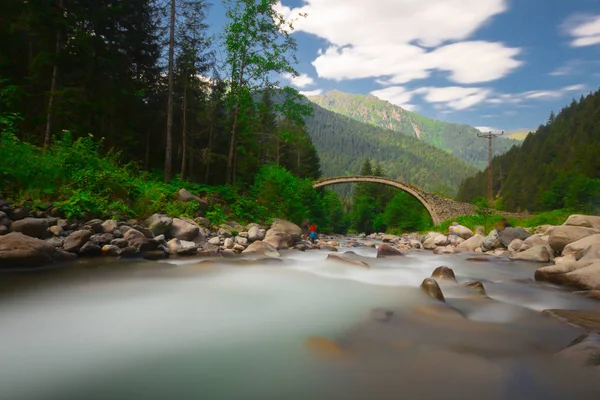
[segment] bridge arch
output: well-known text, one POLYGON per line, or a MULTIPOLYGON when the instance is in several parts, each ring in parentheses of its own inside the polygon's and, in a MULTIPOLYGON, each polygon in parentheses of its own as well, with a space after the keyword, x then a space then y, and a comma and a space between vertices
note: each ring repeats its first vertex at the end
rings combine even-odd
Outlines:
POLYGON ((347 176, 345 177, 336 177, 321 179, 314 183, 313 188, 318 188, 337 184, 352 183, 367 182, 378 183, 394 187, 407 192, 421 202, 428 212, 432 220, 434 225, 440 225, 442 221, 435 209, 434 205, 429 203, 422 192, 418 189, 414 187, 392 179, 378 176, 347 176))

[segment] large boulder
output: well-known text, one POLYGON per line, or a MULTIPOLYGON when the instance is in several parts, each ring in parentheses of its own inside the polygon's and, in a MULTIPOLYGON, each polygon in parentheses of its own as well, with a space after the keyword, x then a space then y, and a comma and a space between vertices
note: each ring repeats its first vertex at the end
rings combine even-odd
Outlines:
POLYGON ((450 244, 450 242, 447 236, 439 235, 441 236, 437 236, 434 238, 434 242, 436 246, 446 246, 450 244))
POLYGON ((156 213, 149 217, 145 221, 147 228, 151 230, 155 235, 159 235, 164 234, 169 231, 173 223, 173 219, 165 215, 156 213))
POLYGON ((509 257, 513 260, 517 260, 537 262, 542 262, 546 263, 552 261, 553 257, 545 246, 536 246, 522 252, 517 253, 509 257))
POLYGON ((10 224, 10 219, 9 219, 7 214, 2 211, 0 211, 0 225, 3 226, 9 226, 10 224))
POLYGON ((600 230, 600 216, 582 215, 578 214, 570 215, 564 225, 569 226, 575 226, 591 228, 600 230))
POLYGON ((460 238, 465 239, 465 240, 470 238, 474 235, 473 231, 466 227, 461 225, 457 225, 456 227, 455 225, 455 231, 460 238))
POLYGON ((503 247, 502 243, 499 239, 499 235, 498 231, 494 229, 488 235, 484 240, 482 245, 481 246, 482 250, 485 251, 490 251, 499 248, 503 247))
POLYGON ((127 242, 129 248, 134 249, 138 253, 155 250, 158 246, 158 242, 156 240, 147 238, 143 233, 135 229, 130 229, 122 236, 127 242))
POLYGON ((523 251, 536 246, 545 246, 548 250, 551 255, 553 251, 548 242, 547 237, 539 234, 534 234, 523 241, 523 245, 519 251, 523 251))
MULTIPOLYGON (((271 228, 269 231, 273 230, 290 234, 294 242, 300 240, 302 232, 301 228, 295 224, 288 221, 283 220, 279 219, 275 219, 271 226, 271 228)), ((289 247, 293 245, 293 243, 289 243, 289 247)), ((268 231, 267 234, 268 237, 268 231)))
POLYGON ((17 221, 12 222, 10 226, 11 231, 15 232, 19 232, 31 237, 40 238, 44 238, 48 236, 48 232, 49 224, 47 219, 43 219, 31 218, 28 217, 17 221))
POLYGON ((600 234, 593 234, 595 235, 588 236, 574 242, 570 243, 563 248, 562 255, 565 256, 573 254, 576 255, 592 246, 600 243, 600 234))
POLYGON ((89 240, 91 242, 101 247, 105 245, 110 244, 113 239, 114 241, 114 237, 113 235, 109 233, 104 233, 106 234, 100 234, 92 235, 89 240))
POLYGON ((102 247, 90 241, 90 242, 85 243, 81 248, 78 253, 80 257, 91 257, 100 256, 102 253, 102 247))
MULTIPOLYGON (((521 249, 524 245, 524 241, 520 239, 515 239, 509 244, 508 249, 508 250, 515 253, 521 250, 521 249)), ((531 247, 526 246, 523 250, 526 250, 531 247)))
POLYGON ((509 227, 502 230, 498 233, 498 238, 503 245, 507 248, 513 240, 517 239, 524 240, 531 236, 531 234, 522 228, 513 228, 509 227))
POLYGON ((274 236, 276 236, 280 238, 286 243, 288 247, 293 247, 295 241, 294 237, 291 233, 271 228, 266 232, 265 239, 263 240, 267 240, 270 238, 274 236))
POLYGON ((376 258, 379 258, 389 256, 403 256, 406 254, 401 251, 387 244, 383 243, 381 243, 377 248, 377 253, 376 258))
POLYGON ((483 245, 485 238, 483 235, 479 234, 475 234, 475 235, 468 239, 458 245, 458 248, 461 249, 471 251, 475 251, 475 250, 483 245))
POLYGON ((445 302, 445 299, 440 287, 436 280, 432 278, 427 278, 423 280, 423 281, 420 287, 422 291, 423 291, 433 298, 443 302, 445 302))
POLYGON ((567 273, 565 276, 565 284, 587 290, 600 290, 600 260, 596 260, 595 262, 586 266, 567 273))
POLYGON ((107 220, 102 223, 102 228, 104 233, 108 233, 112 234, 114 231, 118 226, 117 221, 110 219, 112 220, 107 220))
POLYGON ((187 219, 186 220, 177 218, 172 219, 172 226, 170 227, 170 231, 171 237, 182 240, 190 241, 194 241, 200 233, 200 229, 198 225, 192 221, 187 219))
POLYGON ((573 243, 586 237, 600 233, 600 231, 591 228, 574 226, 556 226, 551 228, 549 234, 549 244, 554 251, 561 253, 567 245, 573 243))
POLYGON ((271 245, 278 250, 282 250, 287 249, 290 247, 289 243, 290 242, 280 235, 275 235, 271 234, 273 235, 267 235, 263 242, 267 243, 271 245))
POLYGON ((435 232, 431 232, 426 235, 424 240, 423 243, 423 248, 428 250, 432 250, 436 248, 437 247, 436 242, 437 237, 442 237, 446 238, 446 235, 444 235, 440 233, 435 232))
POLYGON ((248 239, 251 243, 252 242, 264 239, 265 235, 265 231, 260 229, 258 226, 251 226, 248 231, 248 239))
POLYGON ((600 243, 595 243, 590 246, 576 254, 576 259, 579 261, 589 261, 591 262, 596 260, 600 260, 600 243))
POLYGON ((92 233, 88 230, 79 230, 70 234, 65 241, 63 245, 63 249, 68 252, 78 253, 82 246, 91 239, 92 233))
POLYGON ((436 279, 445 280, 456 282, 456 278, 453 270, 450 268, 446 266, 441 266, 439 267, 438 267, 432 272, 431 277, 436 279))
POLYGON ((13 232, 0 237, 0 268, 29 267, 36 267, 74 259, 78 256, 57 249, 51 244, 39 239, 28 236, 18 232, 13 232))
POLYGON ((260 241, 255 241, 251 244, 246 249, 242 251, 242 254, 260 255, 267 257, 279 257, 280 253, 278 252, 276 247, 271 244, 267 242, 262 241, 258 240, 260 241))

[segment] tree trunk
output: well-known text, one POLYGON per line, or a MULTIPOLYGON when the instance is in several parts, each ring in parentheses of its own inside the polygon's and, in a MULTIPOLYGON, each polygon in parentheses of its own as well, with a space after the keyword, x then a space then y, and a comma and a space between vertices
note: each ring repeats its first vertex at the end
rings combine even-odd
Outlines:
POLYGON ((182 151, 181 174, 181 179, 184 179, 186 163, 187 147, 187 120, 186 116, 187 112, 187 78, 184 84, 184 92, 182 110, 183 115, 182 116, 182 151))
POLYGON ((205 183, 208 184, 209 180, 210 167, 212 150, 213 133, 214 127, 214 113, 211 118, 209 134, 208 142, 208 146, 206 158, 206 164, 205 183))
POLYGON ((174 42, 175 20, 175 0, 171 0, 170 21, 170 37, 168 57, 169 57, 168 64, 168 98, 166 142, 165 155, 165 159, 164 178, 165 182, 171 181, 172 175, 172 138, 173 116, 173 96, 174 84, 173 77, 174 55, 174 42))
MULTIPOLYGON (((46 150, 50 143, 51 132, 52 130, 53 112, 54 94, 56 90, 57 83, 58 65, 58 58, 60 53, 61 31, 61 27, 57 26, 56 34, 55 53, 55 57, 51 82, 50 92, 47 110, 46 127, 45 131, 44 144, 44 150, 46 150)), ((60 0, 59 5, 59 13, 61 13, 61 19, 62 17, 63 0, 60 0)))
POLYGON ((240 110, 241 94, 243 80, 243 76, 245 67, 245 59, 246 51, 244 50, 241 57, 241 65, 238 82, 237 81, 238 86, 237 88, 238 92, 234 112, 233 124, 231 132, 228 160, 226 172, 226 184, 232 184, 233 170, 234 154, 236 133, 237 129, 239 110, 240 110))

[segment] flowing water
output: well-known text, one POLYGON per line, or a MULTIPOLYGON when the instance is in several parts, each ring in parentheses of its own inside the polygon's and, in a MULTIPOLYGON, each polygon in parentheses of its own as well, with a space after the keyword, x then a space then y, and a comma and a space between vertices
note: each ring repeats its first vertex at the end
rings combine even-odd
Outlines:
POLYGON ((374 248, 340 248, 340 253, 351 250, 372 267, 368 269, 327 259, 328 251, 284 252, 280 260, 224 259, 176 259, 164 262, 99 260, 82 261, 62 268, 24 273, 2 273, 0 282, 0 400, 236 399, 318 399, 322 398, 379 399, 599 399, 600 381, 598 372, 571 364, 553 355, 583 332, 540 315, 545 308, 600 310, 600 303, 530 279, 538 265, 497 259, 487 262, 466 262, 467 255, 437 255, 413 250, 407 257, 376 259, 374 248), (452 267, 459 283, 481 280, 490 299, 480 298, 461 284, 442 283, 448 307, 419 291, 419 284, 439 265, 452 267), (337 341, 337 348, 326 339, 337 341))

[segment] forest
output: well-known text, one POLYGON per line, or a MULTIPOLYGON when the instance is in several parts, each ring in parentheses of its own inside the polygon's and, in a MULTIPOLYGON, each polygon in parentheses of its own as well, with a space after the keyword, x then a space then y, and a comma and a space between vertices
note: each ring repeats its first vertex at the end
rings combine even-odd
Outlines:
MULTIPOLYGON (((461 181, 478 172, 475 168, 446 152, 415 138, 400 134, 394 131, 363 123, 325 109, 314 103, 312 115, 306 116, 306 129, 309 133, 321 159, 321 166, 324 177, 351 175, 357 175, 366 157, 380 164, 388 177, 412 184, 422 189, 454 198, 461 181)), ((347 185, 340 192, 346 200, 351 198, 351 189, 347 185)))
MULTIPOLYGON (((480 170, 484 169, 488 164, 487 142, 477 138, 478 130, 468 125, 445 122, 431 119, 427 117, 407 110, 371 95, 349 94, 334 90, 322 95, 309 97, 311 101, 330 111, 349 117, 360 122, 397 132, 392 138, 406 136, 431 145, 450 154, 472 166, 480 170)), ((496 139, 493 151, 494 156, 503 154, 515 145, 520 145, 519 141, 509 139, 504 136, 496 139)), ((391 141, 382 143, 383 146, 392 144, 391 141)))
POLYGON ((317 193, 309 183, 321 175, 319 158, 304 125, 304 118, 313 111, 295 89, 281 86, 273 77, 285 74, 295 75, 295 41, 289 34, 291 24, 273 9, 274 0, 226 0, 227 20, 220 35, 208 34, 210 4, 202 0, 134 0, 126 2, 110 0, 51 0, 36 2, 4 2, 0 23, 0 197, 37 204, 52 202, 67 215, 142 216, 159 210, 173 214, 198 215, 203 212, 178 201, 174 195, 181 187, 212 198, 216 206, 206 214, 218 222, 227 217, 250 221, 282 216, 296 220, 322 215, 321 222, 326 227, 328 211, 321 203, 341 206, 322 191, 317 193), (266 188, 276 182, 306 189, 305 199, 295 192, 280 204, 266 188), (265 200, 269 195, 274 204, 265 200))
MULTIPOLYGON (((595 214, 600 213, 600 122, 600 90, 573 101, 557 113, 552 112, 545 124, 539 126, 536 132, 528 135, 521 147, 514 147, 505 154, 494 158, 492 162, 494 206, 501 210, 535 212, 562 209, 595 214)), ((486 192, 488 169, 462 182, 457 198, 462 201, 481 201, 486 192)))

